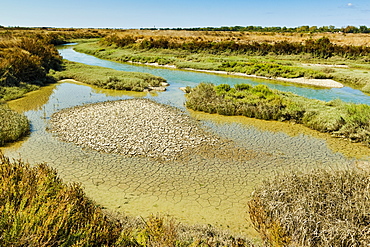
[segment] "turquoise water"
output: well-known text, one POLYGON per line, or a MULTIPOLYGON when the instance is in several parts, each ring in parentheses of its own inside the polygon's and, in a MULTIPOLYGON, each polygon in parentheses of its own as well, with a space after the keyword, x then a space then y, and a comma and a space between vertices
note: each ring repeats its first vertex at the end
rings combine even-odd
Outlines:
MULTIPOLYGON (((165 78, 171 86, 169 87, 167 92, 163 93, 163 97, 169 94, 172 94, 177 91, 179 87, 189 86, 193 87, 202 82, 210 82, 216 84, 227 84, 232 85, 242 83, 247 83, 253 85, 264 84, 272 88, 293 93, 309 98, 327 101, 336 99, 340 99, 346 102, 350 102, 366 104, 370 105, 370 97, 362 92, 348 87, 328 89, 316 88, 309 87, 284 83, 275 83, 271 80, 252 79, 240 77, 232 77, 224 75, 219 75, 208 73, 204 73, 178 70, 145 66, 126 64, 104 60, 88 55, 74 51, 73 47, 67 46, 67 48, 58 50, 65 59, 76 62, 110 68, 118 70, 134 72, 143 72, 148 73, 165 78)), ((183 94, 179 94, 178 96, 183 98, 183 94)))

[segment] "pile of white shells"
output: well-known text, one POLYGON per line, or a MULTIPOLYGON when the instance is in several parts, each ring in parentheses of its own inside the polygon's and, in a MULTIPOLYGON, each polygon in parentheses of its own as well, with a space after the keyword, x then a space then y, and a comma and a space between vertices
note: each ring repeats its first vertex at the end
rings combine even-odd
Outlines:
POLYGON ((49 126, 49 130, 56 134, 61 140, 68 142, 72 142, 85 148, 90 148, 97 151, 109 153, 117 153, 132 156, 143 156, 168 160, 173 160, 186 152, 190 152, 199 147, 219 145, 220 140, 211 134, 203 130, 197 122, 177 109, 145 99, 129 99, 131 100, 112 101, 81 106, 65 109, 52 115, 49 126))

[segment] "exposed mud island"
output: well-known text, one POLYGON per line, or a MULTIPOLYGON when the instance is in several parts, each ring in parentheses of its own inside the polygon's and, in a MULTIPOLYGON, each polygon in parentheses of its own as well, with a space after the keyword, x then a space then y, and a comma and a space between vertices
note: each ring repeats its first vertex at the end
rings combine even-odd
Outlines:
POLYGON ((201 128, 197 121, 191 118, 179 110, 169 106, 161 104, 145 99, 131 99, 129 100, 111 101, 75 107, 63 110, 52 115, 50 122, 50 130, 55 133, 62 140, 68 142, 72 142, 80 146, 102 152, 123 154, 129 156, 141 156, 155 158, 165 160, 174 160, 181 156, 185 158, 187 153, 191 152, 195 149, 219 150, 226 145, 232 145, 229 141, 224 140, 201 128))

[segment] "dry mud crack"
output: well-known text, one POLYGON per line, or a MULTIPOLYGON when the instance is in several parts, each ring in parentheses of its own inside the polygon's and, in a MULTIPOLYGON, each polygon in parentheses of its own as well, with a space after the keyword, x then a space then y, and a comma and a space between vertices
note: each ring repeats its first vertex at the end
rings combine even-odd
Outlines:
POLYGON ((117 153, 130 156, 142 156, 167 160, 173 160, 182 157, 196 149, 203 150, 221 150, 228 142, 204 130, 197 121, 177 109, 145 99, 131 99, 129 100, 111 101, 69 108, 53 114, 49 124, 49 130, 54 133, 62 140, 68 142, 72 142, 80 146, 102 152, 111 153, 117 153))

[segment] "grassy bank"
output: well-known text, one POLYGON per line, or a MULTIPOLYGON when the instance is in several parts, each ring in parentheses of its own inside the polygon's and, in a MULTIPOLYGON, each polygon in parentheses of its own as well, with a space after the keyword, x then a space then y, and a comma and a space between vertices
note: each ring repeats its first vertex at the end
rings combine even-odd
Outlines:
POLYGON ((126 217, 105 211, 93 201, 86 196, 82 188, 76 184, 66 185, 58 176, 55 170, 44 164, 31 165, 20 161, 11 161, 0 153, 0 246, 138 246, 182 246, 253 246, 248 240, 218 230, 210 226, 186 226, 170 218, 158 216, 152 216, 147 219, 132 217, 126 217))
POLYGON ((174 65, 179 69, 188 68, 206 70, 210 70, 245 73, 245 74, 272 77, 296 78, 301 77, 320 79, 326 79, 334 77, 331 74, 307 68, 301 68, 288 63, 266 59, 259 59, 255 57, 245 57, 211 54, 204 52, 197 52, 193 53, 188 51, 158 48, 152 49, 142 49, 128 48, 122 49, 102 46, 102 43, 84 43, 75 48, 77 51, 93 55, 102 58, 122 62, 157 63, 160 65, 174 65))
POLYGON ((320 246, 324 247, 335 246, 368 246, 370 242, 369 214, 370 202, 369 186, 370 182, 370 173, 359 170, 352 169, 343 171, 335 171, 317 170, 307 174, 296 173, 288 174, 282 174, 269 181, 265 181, 261 187, 255 190, 249 203, 249 211, 254 226, 264 239, 272 246, 320 246))
POLYGON ((136 72, 132 72, 118 71, 113 69, 96 66, 89 65, 67 61, 64 61, 63 65, 63 69, 60 71, 53 71, 49 74, 58 80, 67 79, 74 79, 78 81, 97 86, 102 88, 109 89, 132 91, 142 91, 146 89, 150 89, 152 87, 160 87, 167 81, 160 77, 145 73, 136 72))
POLYGON ((344 84, 366 92, 370 92, 370 66, 367 65, 368 56, 349 57, 334 55, 327 58, 321 58, 310 53, 290 54, 274 54, 270 53, 263 55, 256 53, 254 54, 233 52, 225 48, 220 47, 216 52, 209 52, 207 49, 194 51, 183 49, 165 49, 160 47, 148 48, 142 48, 138 45, 127 45, 122 47, 115 45, 108 45, 103 42, 87 42, 75 47, 77 51, 96 56, 100 58, 121 62, 157 63, 160 65, 173 65, 177 68, 186 68, 232 72, 236 72, 273 78, 279 77, 288 78, 297 78, 301 77, 317 79, 333 79, 344 84))
POLYGON ((226 84, 215 86, 211 84, 202 83, 192 89, 188 88, 189 93, 187 96, 186 107, 194 110, 225 115, 239 115, 248 117, 268 120, 287 121, 292 121, 296 123, 302 124, 312 129, 333 134, 337 136, 347 138, 355 142, 361 142, 370 147, 370 106, 361 104, 345 103, 339 100, 327 102, 305 98, 291 93, 281 92, 277 90, 272 90, 264 85, 258 85, 254 87, 247 84, 241 84, 237 85, 233 88, 226 84))
POLYGON ((0 104, 0 146, 2 146, 6 143, 15 141, 24 136, 28 134, 30 130, 30 127, 28 119, 22 114, 20 114, 10 109, 4 104, 0 104))

